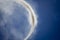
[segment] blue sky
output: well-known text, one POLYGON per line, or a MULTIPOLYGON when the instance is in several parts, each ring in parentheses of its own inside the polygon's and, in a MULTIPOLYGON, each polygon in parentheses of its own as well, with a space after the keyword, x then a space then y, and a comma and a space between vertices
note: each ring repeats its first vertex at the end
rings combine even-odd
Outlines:
POLYGON ((60 27, 59 25, 60 25, 59 23, 60 23, 60 16, 59 15, 60 15, 60 6, 59 6, 59 1, 58 0, 27 0, 31 4, 33 4, 32 6, 35 5, 36 6, 36 8, 34 8, 37 11, 37 15, 38 15, 38 24, 36 29, 37 31, 34 37, 31 39, 30 40, 33 40, 34 39, 34 40, 60 40, 60 37, 59 37, 59 27, 60 27), (34 4, 35 3, 35 4, 34 4))

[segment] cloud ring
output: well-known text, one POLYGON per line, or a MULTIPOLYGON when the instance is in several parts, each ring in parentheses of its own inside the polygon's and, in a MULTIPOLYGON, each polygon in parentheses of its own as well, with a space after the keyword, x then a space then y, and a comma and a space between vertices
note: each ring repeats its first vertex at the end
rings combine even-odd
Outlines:
POLYGON ((29 12, 29 16, 28 20, 31 26, 31 28, 28 34, 24 39, 25 40, 26 40, 30 37, 34 30, 37 24, 37 17, 32 7, 24 0, 14 0, 16 3, 21 4, 24 8, 25 6, 25 9, 29 12))

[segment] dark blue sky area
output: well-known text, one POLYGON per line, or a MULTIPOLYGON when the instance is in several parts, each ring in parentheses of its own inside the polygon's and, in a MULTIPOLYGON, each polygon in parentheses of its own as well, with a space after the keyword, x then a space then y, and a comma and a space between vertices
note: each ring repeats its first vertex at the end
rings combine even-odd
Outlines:
MULTIPOLYGON (((59 22, 60 24, 60 6, 58 5, 60 5, 58 0, 29 0, 34 2, 37 3, 38 7, 36 9, 38 17, 38 25, 36 29, 37 29, 36 36, 35 34, 34 40, 60 40, 60 32, 59 34, 60 30, 59 32, 60 28, 59 29, 60 25, 59 22)), ((31 40, 34 38, 30 39, 31 40)))

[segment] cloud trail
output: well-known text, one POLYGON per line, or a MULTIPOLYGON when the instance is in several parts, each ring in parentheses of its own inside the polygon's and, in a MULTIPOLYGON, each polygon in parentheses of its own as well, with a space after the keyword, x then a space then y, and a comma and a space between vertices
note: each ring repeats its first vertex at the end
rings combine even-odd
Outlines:
POLYGON ((34 30, 37 24, 37 17, 32 7, 24 0, 15 0, 16 2, 23 5, 29 13, 29 15, 28 19, 31 26, 31 28, 28 34, 24 40, 26 40, 30 37, 34 30))

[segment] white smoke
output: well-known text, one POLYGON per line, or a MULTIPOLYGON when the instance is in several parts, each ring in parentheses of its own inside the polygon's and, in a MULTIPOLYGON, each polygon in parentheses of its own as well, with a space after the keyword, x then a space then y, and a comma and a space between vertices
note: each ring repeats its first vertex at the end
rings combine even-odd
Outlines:
POLYGON ((31 28, 27 36, 24 40, 26 40, 30 37, 34 30, 37 24, 37 17, 33 9, 32 8, 26 1, 22 0, 16 0, 16 2, 23 5, 29 13, 29 17, 28 18, 30 19, 28 19, 31 26, 31 28))
MULTIPOLYGON (((3 14, 3 19, 2 21, 1 24, 5 24, 4 23, 3 21, 4 20, 6 25, 7 21, 8 22, 7 26, 7 30, 5 31, 9 30, 8 33, 9 31, 8 36, 9 38, 10 36, 11 34, 13 36, 12 39, 10 38, 12 40, 26 40, 30 37, 33 32, 35 27, 36 27, 37 22, 37 18, 35 13, 31 6, 25 1, 23 0, 0 0, 0 10, 2 10, 2 11, 4 15, 3 14), (22 5, 24 7, 25 7, 29 14, 28 20, 31 26, 31 28, 29 32, 26 36, 22 35, 25 34, 21 31, 20 33, 18 29, 17 31, 15 27, 14 29, 14 25, 13 22, 15 20, 18 19, 16 18, 17 16, 16 15, 12 18, 12 20, 15 16, 16 19, 15 19, 12 21, 10 18, 12 17, 7 17, 11 15, 12 15, 15 8, 14 9, 14 4, 15 2, 22 5), (13 26, 12 27, 12 25, 13 25, 13 26), (9 26, 9 27, 8 28, 8 26, 9 26), (21 34, 21 32, 22 32, 22 33, 21 34)), ((25 24, 26 26, 30 26, 27 24, 27 25, 25 24)), ((23 24, 24 28, 26 27, 24 26, 23 24)), ((7 40, 8 40, 8 38, 6 39, 7 40)), ((19 14, 18 16, 19 17, 19 14)), ((20 16, 21 18, 21 15, 20 16)), ((26 22, 25 21, 25 23, 26 23, 26 22)), ((21 27, 21 29, 22 29, 22 28, 21 27)), ((25 30, 25 32, 26 32, 26 31, 25 30)))

